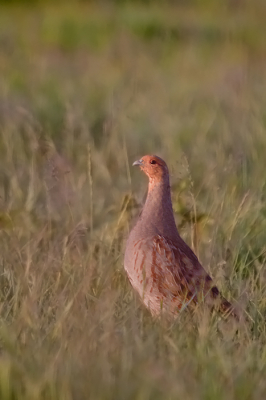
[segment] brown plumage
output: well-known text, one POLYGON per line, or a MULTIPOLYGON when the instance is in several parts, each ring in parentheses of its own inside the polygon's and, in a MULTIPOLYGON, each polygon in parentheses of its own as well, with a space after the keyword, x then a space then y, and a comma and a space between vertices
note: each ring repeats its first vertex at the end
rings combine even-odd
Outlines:
POLYGON ((160 157, 146 155, 132 165, 138 165, 149 178, 149 185, 147 198, 143 209, 135 226, 130 233, 126 246, 124 266, 133 287, 139 294, 145 305, 155 317, 163 312, 169 315, 176 316, 179 311, 187 306, 192 307, 199 303, 203 302, 211 307, 216 307, 224 314, 235 313, 230 303, 220 295, 219 291, 190 248, 181 238, 176 227, 172 206, 170 189, 169 174, 166 163, 160 157))

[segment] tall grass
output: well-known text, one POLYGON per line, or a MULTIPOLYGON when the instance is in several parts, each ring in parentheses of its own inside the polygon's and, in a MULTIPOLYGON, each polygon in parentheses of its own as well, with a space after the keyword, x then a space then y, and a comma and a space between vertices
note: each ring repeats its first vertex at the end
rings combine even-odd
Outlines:
POLYGON ((265 399, 266 337, 265 326, 266 304, 265 246, 266 240, 265 176, 266 124, 265 114, 266 88, 265 51, 265 4, 256 0, 251 4, 197 2, 146 6, 132 3, 118 6, 90 4, 2 8, 0 14, 0 296, 1 320, 0 399, 122 399, 265 399), (131 163, 145 153, 155 153, 165 158, 171 170, 173 202, 180 233, 192 247, 225 296, 239 305, 246 317, 236 332, 216 315, 208 315, 202 310, 193 315, 184 311, 171 326, 152 319, 132 291, 123 269, 123 246, 130 227, 143 202, 147 182, 140 172, 131 169, 131 163))

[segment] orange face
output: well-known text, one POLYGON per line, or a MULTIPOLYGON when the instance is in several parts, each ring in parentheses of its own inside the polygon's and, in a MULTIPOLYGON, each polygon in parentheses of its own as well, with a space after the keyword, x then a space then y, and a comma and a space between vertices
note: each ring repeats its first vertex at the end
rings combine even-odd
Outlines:
POLYGON ((150 180, 159 181, 160 181, 165 177, 163 176, 168 176, 168 169, 166 164, 160 157, 153 155, 146 155, 141 158, 141 159, 134 162, 132 166, 140 166, 141 170, 148 176, 150 180))

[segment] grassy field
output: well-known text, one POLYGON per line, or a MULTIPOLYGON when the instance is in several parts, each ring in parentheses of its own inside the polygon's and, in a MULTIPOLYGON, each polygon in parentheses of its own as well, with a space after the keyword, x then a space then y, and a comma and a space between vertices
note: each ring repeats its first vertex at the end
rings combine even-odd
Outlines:
POLYGON ((219 1, 214 0, 153 4, 89 4, 22 6, 1 6, 0 13, 0 381, 0 400, 87 400, 177 400, 203 399, 207 400, 266 399, 266 271, 266 188, 265 184, 266 142, 266 20, 266 3, 262 1, 219 1), (247 317, 236 333, 215 315, 207 315, 202 309, 194 315, 184 311, 171 326, 153 320, 134 294, 123 271, 123 248, 129 229, 143 202, 147 185, 147 179, 130 165, 145 153, 156 154, 166 159, 170 169, 175 213, 181 235, 192 247, 225 296, 241 308, 247 317))

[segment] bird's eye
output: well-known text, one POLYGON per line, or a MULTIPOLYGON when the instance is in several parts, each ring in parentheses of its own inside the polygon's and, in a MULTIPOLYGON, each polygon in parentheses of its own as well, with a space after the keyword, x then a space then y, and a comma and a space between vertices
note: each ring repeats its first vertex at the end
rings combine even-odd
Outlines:
POLYGON ((150 163, 151 164, 156 164, 156 161, 155 160, 151 160, 150 163))

